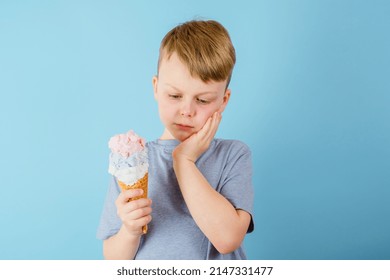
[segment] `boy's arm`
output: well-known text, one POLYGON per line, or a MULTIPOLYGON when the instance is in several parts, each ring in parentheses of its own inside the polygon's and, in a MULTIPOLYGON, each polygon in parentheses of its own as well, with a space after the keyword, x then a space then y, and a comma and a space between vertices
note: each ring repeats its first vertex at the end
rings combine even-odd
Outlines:
POLYGON ((173 152, 173 165, 183 197, 192 216, 199 227, 218 251, 223 254, 230 253, 239 247, 243 240, 248 229, 251 217, 246 211, 235 209, 227 199, 212 188, 206 179, 196 166, 195 162, 200 155, 207 149, 217 130, 221 117, 218 112, 209 119, 201 130, 180 144, 173 152))
POLYGON ((118 233, 103 241, 103 254, 105 259, 110 260, 132 260, 135 256, 139 246, 140 240, 140 236, 129 236, 123 225, 118 233))
POLYGON ((142 189, 137 189, 135 190, 128 190, 121 193, 118 197, 115 204, 116 204, 118 215, 122 221, 122 225, 119 231, 114 235, 103 241, 103 254, 105 259, 115 259, 117 260, 134 259, 137 252, 142 234, 142 227, 151 221, 151 199, 140 199, 128 202, 130 198, 136 197, 142 194, 142 189))

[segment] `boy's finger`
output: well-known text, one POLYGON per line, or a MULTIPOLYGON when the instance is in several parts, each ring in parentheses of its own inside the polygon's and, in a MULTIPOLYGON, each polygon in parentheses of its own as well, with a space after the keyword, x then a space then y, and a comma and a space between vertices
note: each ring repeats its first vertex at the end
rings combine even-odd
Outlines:
POLYGON ((135 220, 141 218, 145 216, 151 215, 152 212, 152 208, 150 207, 142 207, 144 208, 139 208, 127 213, 126 215, 126 219, 131 220, 135 220))
POLYGON ((216 112, 215 112, 212 117, 209 130, 208 131, 206 136, 207 140, 211 141, 214 137, 217 131, 221 118, 221 117, 220 113, 216 112))
POLYGON ((212 120, 212 116, 211 118, 210 116, 202 128, 198 133, 201 138, 205 137, 207 134, 210 128, 212 120))
POLYGON ((147 225, 152 220, 152 216, 151 215, 147 215, 135 220, 133 220, 129 223, 132 227, 141 228, 143 226, 147 225))
POLYGON ((143 194, 143 190, 141 189, 132 189, 128 190, 122 191, 118 197, 120 202, 123 203, 123 204, 128 202, 129 200, 129 199, 137 197, 142 195, 143 194))
POLYGON ((215 131, 215 133, 217 129, 220 121, 220 114, 217 112, 216 111, 213 115, 212 124, 211 122, 211 127, 212 131, 215 131))
POLYGON ((151 199, 147 198, 139 198, 141 199, 134 200, 130 202, 123 206, 123 211, 126 212, 131 212, 138 209, 148 207, 150 207, 152 203, 151 199))
POLYGON ((214 115, 213 120, 211 127, 210 141, 212 141, 212 140, 215 136, 217 132, 221 119, 221 114, 218 112, 217 111, 214 115))

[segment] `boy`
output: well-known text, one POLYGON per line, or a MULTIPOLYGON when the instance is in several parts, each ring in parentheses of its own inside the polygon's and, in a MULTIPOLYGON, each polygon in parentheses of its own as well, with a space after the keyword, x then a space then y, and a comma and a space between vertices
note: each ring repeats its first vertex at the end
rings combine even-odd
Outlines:
POLYGON ((160 118, 165 127, 163 134, 158 140, 147 143, 149 159, 149 198, 128 202, 129 198, 139 196, 142 190, 129 190, 122 193, 113 177, 107 196, 97 236, 104 240, 103 251, 105 259, 245 259, 246 257, 241 245, 246 233, 253 230, 252 216, 253 194, 251 179, 252 171, 250 149, 242 142, 231 140, 214 139, 223 112, 229 100, 231 92, 228 87, 235 61, 235 51, 227 31, 222 25, 215 21, 190 21, 175 27, 162 40, 158 65, 158 75, 153 78, 154 96, 158 104, 160 118), (141 227, 148 224, 149 232, 143 236, 141 227))

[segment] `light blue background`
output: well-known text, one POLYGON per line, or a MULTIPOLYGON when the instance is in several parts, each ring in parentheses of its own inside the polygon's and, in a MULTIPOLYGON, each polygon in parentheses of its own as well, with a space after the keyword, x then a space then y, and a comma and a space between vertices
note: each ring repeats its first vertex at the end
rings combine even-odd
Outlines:
POLYGON ((131 128, 149 140, 159 137, 162 130, 152 93, 151 78, 156 72, 159 43, 166 32, 179 23, 198 17, 216 19, 227 27, 235 45, 238 58, 231 85, 233 93, 217 137, 242 139, 253 151, 255 198, 255 232, 247 236, 245 244, 250 259, 390 259, 390 5, 388 1, 208 1, 48 1, 0 1, 0 173, 0 225, 0 259, 101 259, 101 241, 94 239, 109 179, 107 171, 108 153, 107 141, 111 136, 131 128))

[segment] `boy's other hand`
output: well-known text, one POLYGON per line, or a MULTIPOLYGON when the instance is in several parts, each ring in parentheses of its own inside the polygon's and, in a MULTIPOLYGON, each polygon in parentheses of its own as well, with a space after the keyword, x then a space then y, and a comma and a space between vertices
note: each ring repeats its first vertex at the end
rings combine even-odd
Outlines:
POLYGON ((174 149, 173 154, 173 159, 176 160, 185 159, 195 163, 198 158, 207 150, 216 133, 222 117, 220 112, 215 112, 206 122, 204 126, 198 131, 182 142, 174 149))
POLYGON ((128 233, 134 236, 138 236, 142 235, 142 227, 148 224, 152 220, 151 214, 152 210, 151 206, 152 202, 149 198, 141 198, 133 201, 129 201, 129 199, 142 195, 143 191, 142 189, 133 189, 131 190, 127 190, 120 193, 115 203, 117 208, 117 213, 121 220, 128 233))

